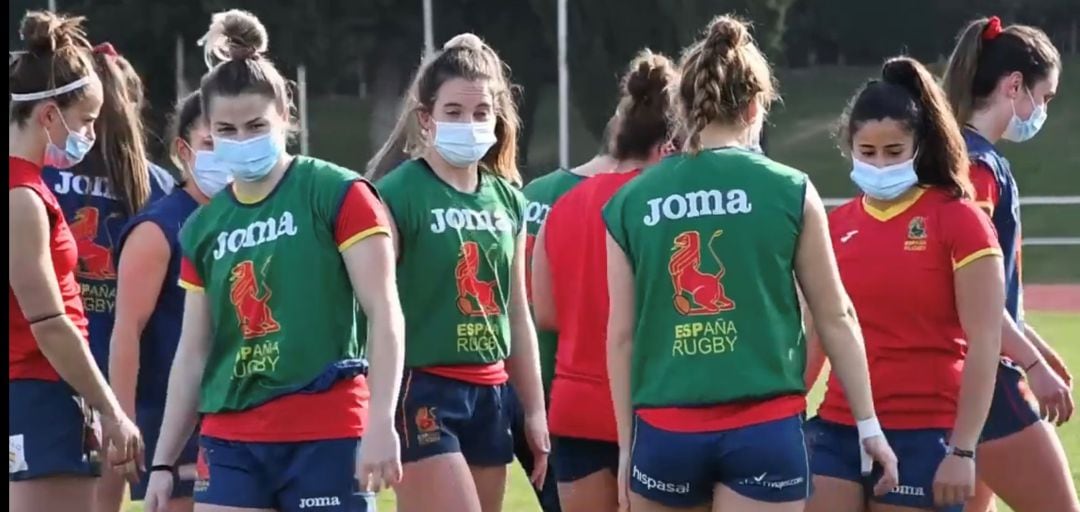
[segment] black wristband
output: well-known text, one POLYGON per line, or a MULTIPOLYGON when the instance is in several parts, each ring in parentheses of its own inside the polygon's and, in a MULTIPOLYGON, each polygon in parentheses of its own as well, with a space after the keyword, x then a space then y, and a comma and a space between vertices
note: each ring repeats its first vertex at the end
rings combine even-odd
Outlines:
POLYGON ((964 458, 975 459, 975 451, 971 450, 966 450, 962 449, 952 446, 949 450, 949 454, 960 458, 964 458))
POLYGON ((174 487, 179 484, 180 479, 178 471, 176 467, 172 465, 162 464, 152 465, 150 468, 148 473, 151 473, 161 471, 165 471, 169 472, 172 477, 174 487))
POLYGON ((66 313, 57 313, 55 314, 45 315, 37 318, 28 320, 28 324, 32 325, 57 318, 63 317, 66 313))
POLYGON ((1036 359, 1036 360, 1029 365, 1023 368, 1026 374, 1028 372, 1036 366, 1043 360, 1039 358, 1036 359))

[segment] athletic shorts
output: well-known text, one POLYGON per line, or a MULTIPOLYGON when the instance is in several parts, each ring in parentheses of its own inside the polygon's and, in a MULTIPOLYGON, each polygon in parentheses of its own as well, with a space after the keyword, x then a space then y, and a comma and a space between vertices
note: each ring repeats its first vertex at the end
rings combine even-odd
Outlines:
POLYGON ((371 512, 375 510, 375 494, 360 491, 355 475, 355 467, 360 447, 360 439, 341 439, 299 442, 267 443, 237 442, 202 436, 200 440, 197 480, 194 487, 195 502, 228 507, 265 509, 274 509, 280 512, 305 512, 312 510, 331 512, 371 512))
MULTIPOLYGON (((146 461, 153 461, 164 417, 164 405, 156 406, 136 405, 136 423, 144 438, 146 461)), ((179 458, 173 464, 177 467, 195 463, 198 452, 198 436, 196 432, 186 443, 179 458)), ((148 474, 142 474, 138 482, 131 484, 131 499, 136 501, 144 499, 149 478, 148 474)), ((188 498, 193 496, 194 481, 182 480, 173 488, 172 498, 188 498)))
POLYGON ((827 421, 820 418, 814 418, 807 422, 806 433, 811 459, 811 470, 814 475, 826 476, 859 483, 863 485, 867 496, 874 501, 896 506, 934 510, 940 512, 961 512, 963 505, 935 509, 933 491, 933 481, 938 467, 947 454, 949 430, 945 429, 884 430, 885 437, 899 459, 899 485, 883 497, 873 496, 872 486, 881 476, 881 468, 876 465, 870 476, 861 475, 860 442, 857 428, 827 421))
POLYGON ((505 406, 509 385, 485 386, 443 377, 412 369, 406 369, 396 413, 396 426, 401 439, 401 457, 404 464, 447 453, 461 453, 470 466, 501 466, 509 464, 513 459, 513 441, 510 429, 510 415, 505 406))
POLYGON ((802 418, 800 414, 786 418, 734 429, 701 433, 671 432, 654 427, 635 415, 631 455, 630 489, 640 496, 668 507, 693 507, 712 502, 715 484, 721 483, 751 500, 775 503, 805 500, 810 494, 809 467, 802 426, 802 418))
POLYGON ((1040 421, 1037 402, 1030 391, 1022 370, 1011 361, 1003 360, 998 367, 996 382, 991 407, 979 442, 991 441, 1015 434, 1040 421))
POLYGON ((555 437, 553 441, 553 448, 555 475, 559 483, 571 483, 601 471, 608 471, 613 475, 617 475, 619 460, 619 448, 616 442, 603 441, 569 437, 555 437))
POLYGON ((9 481, 21 481, 63 475, 95 477, 101 474, 101 428, 96 413, 63 381, 15 380, 9 382, 9 481))

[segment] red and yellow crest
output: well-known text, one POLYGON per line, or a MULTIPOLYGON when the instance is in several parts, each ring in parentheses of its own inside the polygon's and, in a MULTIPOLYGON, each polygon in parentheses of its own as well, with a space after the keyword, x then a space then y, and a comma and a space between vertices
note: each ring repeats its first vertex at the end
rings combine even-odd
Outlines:
MULTIPOLYGON (((702 246, 700 234, 694 231, 686 231, 675 237, 668 270, 671 277, 674 291, 673 299, 675 308, 680 314, 689 316, 714 314, 735 309, 735 302, 727 297, 721 281, 726 271, 724 266, 710 245, 709 250, 719 268, 716 273, 706 273, 701 270, 702 254, 702 246)), ((717 230, 710 239, 710 243, 723 234, 723 230, 717 230)))
POLYGON ((478 278, 482 254, 478 242, 468 241, 462 244, 458 262, 455 268, 455 276, 457 291, 457 304, 461 313, 467 316, 477 316, 498 315, 501 311, 496 299, 497 287, 497 280, 483 281, 478 278))
POLYGON ((259 338, 280 331, 280 324, 276 321, 268 304, 272 291, 264 281, 260 286, 255 270, 254 262, 247 260, 241 262, 234 266, 230 273, 230 300, 233 305, 242 334, 244 340, 249 340, 259 338))

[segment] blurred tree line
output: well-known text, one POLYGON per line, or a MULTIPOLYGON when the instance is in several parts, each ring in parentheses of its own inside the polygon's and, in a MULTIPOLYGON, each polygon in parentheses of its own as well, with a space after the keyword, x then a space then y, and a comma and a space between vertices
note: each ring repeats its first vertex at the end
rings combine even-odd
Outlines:
MULTIPOLYGON (((996 13, 1008 23, 1032 23, 1047 31, 1063 51, 1077 53, 1080 12, 1079 0, 907 0, 903 2, 874 2, 863 0, 568 0, 569 56, 572 100, 589 130, 598 135, 615 105, 615 80, 634 53, 646 46, 673 56, 694 39, 713 15, 726 12, 738 13, 754 22, 756 37, 773 62, 788 67, 873 64, 902 52, 930 62, 949 55, 956 34, 971 19, 996 13)), ((152 106, 147 115, 159 134, 177 94, 177 45, 183 46, 183 73, 186 87, 197 87, 199 76, 205 71, 201 49, 194 44, 206 30, 212 12, 235 7, 251 10, 264 22, 270 33, 270 55, 290 77, 301 63, 307 67, 309 96, 350 95, 366 97, 372 105, 369 134, 373 148, 378 145, 395 116, 400 95, 420 60, 423 40, 421 0, 55 0, 60 11, 86 15, 92 41, 109 41, 134 63, 146 81, 152 106)), ((436 45, 465 30, 482 35, 512 67, 515 82, 522 86, 521 111, 528 137, 541 100, 537 92, 556 83, 556 0, 433 0, 436 45)), ((48 0, 9 0, 9 48, 19 49, 17 23, 26 9, 47 7, 48 0)))

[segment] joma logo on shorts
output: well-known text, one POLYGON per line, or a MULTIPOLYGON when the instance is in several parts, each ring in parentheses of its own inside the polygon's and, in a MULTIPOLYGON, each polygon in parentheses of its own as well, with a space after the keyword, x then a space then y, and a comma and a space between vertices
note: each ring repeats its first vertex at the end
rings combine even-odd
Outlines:
POLYGON ((308 508, 320 508, 332 506, 338 506, 342 504, 340 498, 336 496, 331 497, 301 498, 299 508, 303 509, 308 508))
POLYGON ((657 490, 662 492, 680 494, 688 494, 690 491, 690 483, 675 483, 663 482, 645 474, 635 465, 632 470, 633 477, 641 483, 646 486, 647 490, 657 490))
POLYGON ((890 491, 891 494, 896 494, 908 496, 926 496, 925 489, 921 487, 906 485, 899 485, 890 491))

